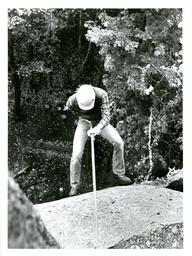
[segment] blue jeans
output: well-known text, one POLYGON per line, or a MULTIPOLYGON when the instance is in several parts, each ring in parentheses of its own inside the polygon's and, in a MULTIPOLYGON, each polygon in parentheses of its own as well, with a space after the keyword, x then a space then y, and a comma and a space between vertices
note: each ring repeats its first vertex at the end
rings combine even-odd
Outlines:
MULTIPOLYGON (((73 150, 70 165, 70 183, 71 187, 75 185, 80 185, 81 165, 85 144, 88 138, 87 132, 91 127, 91 126, 85 119, 81 118, 80 117, 75 133, 73 143, 73 150)), ((117 131, 112 125, 108 124, 101 132, 101 136, 109 141, 113 146, 113 160, 112 158, 113 172, 116 174, 123 174, 125 173, 124 152, 124 143, 122 139, 117 131)))

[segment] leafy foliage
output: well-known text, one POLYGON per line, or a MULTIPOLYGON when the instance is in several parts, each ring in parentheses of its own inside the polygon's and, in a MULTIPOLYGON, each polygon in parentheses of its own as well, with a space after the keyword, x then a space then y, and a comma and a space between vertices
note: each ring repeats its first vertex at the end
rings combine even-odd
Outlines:
POLYGON ((124 10, 116 17, 111 17, 104 12, 99 15, 101 24, 90 23, 85 24, 88 28, 87 39, 90 40, 100 47, 100 53, 104 61, 105 74, 103 81, 110 95, 113 105, 113 115, 117 122, 123 122, 123 136, 126 143, 126 156, 129 173, 138 178, 138 172, 143 179, 147 172, 148 154, 147 144, 149 123, 148 119, 151 110, 153 115, 152 134, 153 159, 154 163, 153 174, 156 176, 164 175, 168 170, 169 166, 182 167, 182 72, 181 68, 182 60, 182 54, 181 35, 182 37, 181 22, 182 14, 180 9, 157 9, 133 10, 129 10, 124 10), (148 87, 154 88, 152 94, 147 96, 145 92, 148 87))

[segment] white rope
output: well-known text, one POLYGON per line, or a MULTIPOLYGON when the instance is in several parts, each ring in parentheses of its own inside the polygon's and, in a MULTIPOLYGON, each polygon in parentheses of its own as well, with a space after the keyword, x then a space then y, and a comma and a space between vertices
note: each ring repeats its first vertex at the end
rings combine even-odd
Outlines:
MULTIPOLYGON (((95 162, 95 157, 94 142, 94 138, 95 140, 94 134, 92 134, 90 135, 91 139, 91 151, 92 167, 92 174, 93 186, 94 202, 94 209, 95 225, 95 243, 94 247, 95 249, 98 248, 98 213, 97 204, 96 187, 96 179, 95 162)), ((90 120, 84 119, 89 123, 90 127, 91 128, 92 128, 92 124, 90 120)))
POLYGON ((94 201, 94 209, 95 209, 94 213, 95 217, 95 230, 96 234, 94 235, 96 235, 95 240, 95 247, 94 247, 95 249, 98 248, 98 214, 97 205, 96 188, 96 179, 95 164, 95 160, 94 143, 94 136, 92 133, 91 138, 91 149, 92 165, 92 171, 93 185, 94 201))
POLYGON ((150 175, 152 174, 153 162, 152 150, 151 141, 151 133, 152 127, 153 115, 152 108, 151 106, 150 111, 149 123, 148 138, 149 138, 148 142, 149 158, 149 169, 147 177, 147 181, 148 180, 150 175))

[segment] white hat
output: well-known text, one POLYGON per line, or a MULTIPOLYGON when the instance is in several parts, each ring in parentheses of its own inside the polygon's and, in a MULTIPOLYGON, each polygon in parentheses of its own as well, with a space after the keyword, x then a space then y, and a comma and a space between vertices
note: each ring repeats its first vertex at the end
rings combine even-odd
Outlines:
POLYGON ((93 87, 90 85, 84 84, 86 85, 83 85, 77 90, 76 95, 77 102, 80 109, 85 110, 89 110, 93 108, 94 107, 95 99, 95 93, 93 87))

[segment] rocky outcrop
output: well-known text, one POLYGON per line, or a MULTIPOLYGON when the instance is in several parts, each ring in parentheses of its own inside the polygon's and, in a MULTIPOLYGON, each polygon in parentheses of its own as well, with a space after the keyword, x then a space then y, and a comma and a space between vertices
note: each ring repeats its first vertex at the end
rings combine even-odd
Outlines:
POLYGON ((183 223, 173 223, 175 224, 166 225, 155 230, 154 231, 146 232, 140 235, 136 235, 131 237, 127 240, 123 240, 108 249, 162 249, 160 248, 169 249, 173 248, 176 249, 182 249, 183 247, 183 223))
POLYGON ((43 222, 38 215, 33 207, 32 203, 28 200, 19 187, 11 177, 9 177, 8 189, 8 247, 11 248, 60 248, 59 244, 56 241, 53 237, 47 230, 43 222))
POLYGON ((167 188, 169 188, 174 190, 181 191, 182 193, 183 189, 183 172, 182 168, 181 170, 175 170, 170 169, 167 175, 167 182, 165 186, 167 188))
MULTIPOLYGON (((98 247, 103 249, 111 247, 118 244, 122 240, 126 241, 133 236, 140 236, 145 232, 156 232, 159 228, 166 227, 162 231, 162 237, 175 233, 167 226, 177 223, 182 223, 183 219, 182 198, 182 193, 161 187, 144 185, 131 185, 127 186, 109 188, 97 191, 98 213, 98 247)), ((94 205, 93 192, 78 196, 67 198, 52 202, 40 204, 34 206, 40 214, 48 230, 57 240, 60 244, 62 248, 93 248, 95 241, 95 230, 94 205)), ((149 239, 152 246, 159 241, 154 236, 149 239)), ((178 233, 178 240, 182 239, 181 233, 178 233)), ((167 248, 165 243, 161 248, 167 248)))
POLYGON ((157 178, 154 180, 150 180, 144 181, 139 184, 143 185, 146 185, 159 186, 167 188, 178 191, 183 192, 183 170, 181 169, 176 170, 174 169, 169 169, 169 171, 166 176, 166 177, 157 178))

